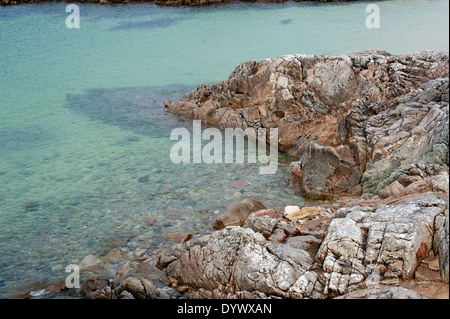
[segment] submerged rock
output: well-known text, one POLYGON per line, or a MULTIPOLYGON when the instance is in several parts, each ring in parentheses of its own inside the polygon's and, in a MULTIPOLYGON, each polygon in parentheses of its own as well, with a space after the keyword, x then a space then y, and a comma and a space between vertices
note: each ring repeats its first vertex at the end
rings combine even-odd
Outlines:
POLYGON ((25 210, 27 212, 31 212, 38 211, 40 207, 40 206, 39 202, 33 201, 29 201, 24 204, 25 210))
POLYGON ((104 264, 103 260, 98 257, 94 255, 90 254, 83 258, 79 264, 80 271, 81 270, 91 270, 102 267, 104 264))
POLYGON ((111 263, 117 263, 124 259, 123 253, 117 248, 114 248, 104 256, 103 257, 104 260, 111 263))
POLYGON ((140 183, 148 183, 149 181, 150 176, 148 175, 140 177, 138 179, 139 184, 140 183))

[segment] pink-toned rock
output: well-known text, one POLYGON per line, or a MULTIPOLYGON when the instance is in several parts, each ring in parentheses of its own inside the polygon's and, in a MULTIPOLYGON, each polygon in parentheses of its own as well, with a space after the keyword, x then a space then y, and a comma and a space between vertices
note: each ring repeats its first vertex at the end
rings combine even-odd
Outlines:
POLYGON ((440 271, 438 270, 433 270, 423 264, 420 264, 418 268, 417 268, 415 272, 415 276, 414 276, 417 281, 428 281, 441 282, 441 278, 440 271))
POLYGON ((178 243, 182 243, 188 241, 191 237, 192 239, 192 233, 175 233, 165 236, 164 238, 170 241, 178 243))
POLYGON ((102 267, 104 263, 103 262, 100 258, 92 254, 87 256, 79 263, 79 268, 81 271, 86 270, 91 270, 96 268, 100 268, 102 267))
POLYGON ((121 252, 118 248, 114 248, 107 254, 103 257, 103 259, 109 262, 110 262, 114 263, 120 261, 122 257, 122 253, 121 252))
POLYGON ((245 188, 246 184, 244 181, 240 180, 235 180, 231 181, 228 185, 229 187, 241 189, 245 188))
POLYGON ((371 70, 367 69, 360 72, 360 74, 366 78, 367 80, 368 78, 368 80, 373 78, 374 72, 371 70))
POLYGON ((179 293, 183 293, 181 294, 188 292, 189 290, 190 289, 186 286, 180 286, 176 289, 179 293))
POLYGON ((264 210, 259 210, 250 214, 249 217, 255 217, 268 216, 275 219, 276 215, 273 209, 262 209, 264 210))
POLYGON ((385 188, 379 193, 380 198, 386 198, 400 194, 405 187, 399 182, 397 180, 395 181, 385 188))
POLYGON ((155 299, 158 293, 158 289, 165 289, 170 284, 170 280, 163 272, 156 268, 153 264, 136 260, 125 263, 117 272, 111 286, 116 296, 120 296, 124 290, 125 291, 130 294, 136 299, 155 299))

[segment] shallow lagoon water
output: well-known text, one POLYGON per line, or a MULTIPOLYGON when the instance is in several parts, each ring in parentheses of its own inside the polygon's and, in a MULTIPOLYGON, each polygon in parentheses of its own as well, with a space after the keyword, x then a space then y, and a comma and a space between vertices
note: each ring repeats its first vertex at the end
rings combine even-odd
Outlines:
POLYGON ((88 254, 104 255, 115 246, 133 248, 171 244, 165 240, 167 235, 182 232, 201 232, 207 228, 215 210, 248 196, 257 198, 269 207, 280 208, 286 203, 302 204, 304 199, 288 194, 279 184, 289 160, 280 156, 279 174, 271 176, 258 175, 258 164, 197 164, 175 165, 170 160, 170 131, 176 127, 190 127, 190 122, 180 122, 177 117, 164 112, 164 100, 177 100, 200 83, 209 83, 226 79, 236 65, 243 61, 294 53, 342 53, 367 49, 378 49, 400 54, 429 48, 448 52, 448 0, 377 1, 381 11, 381 29, 368 29, 364 27, 367 2, 339 3, 230 4, 200 8, 166 8, 148 4, 110 5, 80 4, 81 29, 65 28, 65 3, 49 3, 0 8, 0 297, 19 293, 28 282, 51 281, 65 276, 64 268, 67 264, 79 261, 88 254), (232 180, 241 180, 248 185, 242 190, 228 186, 232 180), (150 228, 145 222, 153 218, 155 222, 150 228))

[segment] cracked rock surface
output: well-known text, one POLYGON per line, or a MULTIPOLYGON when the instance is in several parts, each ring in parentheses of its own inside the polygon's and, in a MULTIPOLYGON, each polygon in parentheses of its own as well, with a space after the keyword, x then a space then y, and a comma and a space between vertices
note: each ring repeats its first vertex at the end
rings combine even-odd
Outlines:
POLYGON ((325 283, 325 293, 342 294, 361 287, 363 283, 373 272, 380 275, 379 281, 387 274, 407 280, 413 278, 416 269, 424 257, 428 256, 432 248, 434 233, 434 223, 437 216, 443 216, 446 206, 437 204, 439 206, 425 206, 423 200, 415 203, 394 205, 381 205, 372 209, 368 208, 364 209, 357 207, 351 208, 345 218, 336 218, 331 222, 327 235, 317 253, 318 260, 322 263, 323 275, 325 283))
POLYGON ((179 284, 187 285, 195 289, 202 289, 211 291, 220 290, 229 294, 234 295, 245 292, 251 293, 258 292, 268 296, 288 297, 292 295, 300 298, 313 295, 319 298, 321 288, 319 283, 314 280, 317 276, 312 270, 313 260, 305 250, 277 242, 269 242, 261 235, 248 228, 231 226, 221 230, 189 241, 161 254, 158 263, 158 267, 164 270, 167 275, 176 279, 179 284))
MULTIPOLYGON (((285 182, 291 190, 311 199, 331 199, 337 196, 350 195, 358 196, 364 193, 377 193, 390 184, 413 163, 448 165, 448 54, 431 51, 397 55, 379 51, 365 51, 343 55, 291 55, 274 58, 243 62, 232 72, 228 80, 208 85, 201 85, 195 90, 186 95, 184 101, 166 102, 167 111, 196 119, 225 128, 253 128, 278 129, 278 149, 299 159, 291 163, 285 182)), ((403 185, 419 180, 415 177, 401 176, 399 183, 403 185)))
POLYGON ((250 218, 242 227, 234 226, 196 237, 161 253, 158 258, 157 266, 178 285, 189 286, 195 297, 237 298, 254 296, 270 298, 330 298, 343 295, 347 298, 427 298, 409 289, 396 287, 396 283, 414 279, 416 270, 423 260, 431 254, 438 253, 443 282, 448 278, 448 237, 448 201, 442 200, 431 194, 417 195, 394 204, 375 206, 347 206, 336 211, 323 240, 311 235, 300 235, 301 231, 293 231, 286 235, 287 239, 281 242, 272 240, 264 233, 282 229, 278 221, 267 216, 250 218), (311 255, 311 245, 320 245, 316 254, 311 255))

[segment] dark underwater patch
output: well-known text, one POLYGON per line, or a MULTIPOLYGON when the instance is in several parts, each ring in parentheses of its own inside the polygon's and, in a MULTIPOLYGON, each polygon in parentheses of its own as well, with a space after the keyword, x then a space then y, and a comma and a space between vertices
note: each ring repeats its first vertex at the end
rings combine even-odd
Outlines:
POLYGON ((293 21, 293 19, 283 19, 285 20, 281 20, 280 23, 283 25, 291 24, 293 21))
MULTIPOLYGON (((139 134, 155 136, 167 136, 168 132, 173 128, 188 125, 178 121, 177 117, 172 114, 165 112, 164 103, 166 100, 175 101, 182 100, 183 96, 195 87, 190 86, 176 85, 177 86, 155 87, 125 88, 113 89, 93 89, 89 90, 84 94, 68 95, 66 99, 66 107, 76 113, 85 115, 92 119, 101 121, 109 125, 113 125, 132 132, 139 134)), ((137 137, 129 138, 131 139, 123 142, 129 143, 135 141, 139 141, 137 137)))
POLYGON ((54 136, 43 126, 39 124, 32 124, 28 125, 23 125, 15 127, 9 128, 0 128, 0 149, 3 152, 22 150, 31 149, 42 147, 48 143, 54 136))
POLYGON ((33 13, 31 7, 27 6, 3 6, 1 7, 0 8, 0 19, 13 19, 20 18, 29 14, 33 13))
POLYGON ((144 21, 137 21, 123 22, 121 23, 117 26, 111 28, 110 30, 119 30, 142 29, 149 29, 164 28, 173 25, 184 19, 178 18, 155 18, 155 19, 144 21))

